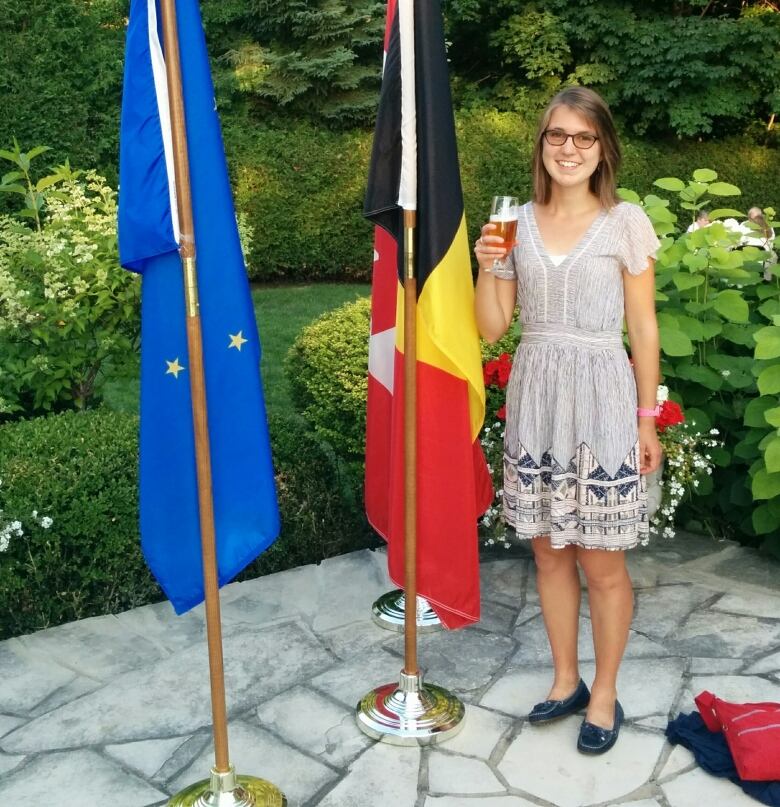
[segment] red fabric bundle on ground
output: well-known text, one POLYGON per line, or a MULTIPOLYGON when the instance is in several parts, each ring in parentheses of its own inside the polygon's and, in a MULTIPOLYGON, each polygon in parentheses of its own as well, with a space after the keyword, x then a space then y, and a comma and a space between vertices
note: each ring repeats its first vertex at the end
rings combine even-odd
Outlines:
POLYGON ((741 779, 753 781, 765 781, 780 780, 780 703, 752 703, 736 704, 721 700, 708 691, 704 691, 694 699, 702 718, 709 730, 715 732, 722 731, 741 779))

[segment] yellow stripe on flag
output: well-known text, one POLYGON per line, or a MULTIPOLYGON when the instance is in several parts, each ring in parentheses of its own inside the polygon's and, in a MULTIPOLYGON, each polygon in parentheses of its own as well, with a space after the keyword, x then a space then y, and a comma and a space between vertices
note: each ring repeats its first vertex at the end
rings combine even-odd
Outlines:
MULTIPOLYGON (((483 424, 485 412, 485 396, 479 339, 475 316, 473 283, 471 273, 465 219, 462 215, 458 229, 447 253, 426 279, 417 307, 417 360, 439 368, 468 382, 469 408, 472 441, 476 439, 483 424)), ((400 283, 397 297, 396 336, 396 347, 403 352, 403 289, 400 283)))

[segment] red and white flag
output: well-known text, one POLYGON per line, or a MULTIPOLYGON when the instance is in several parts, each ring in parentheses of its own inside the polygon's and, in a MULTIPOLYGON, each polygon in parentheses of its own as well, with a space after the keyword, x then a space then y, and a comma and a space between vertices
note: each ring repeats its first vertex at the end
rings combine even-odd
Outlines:
POLYGON ((404 551, 403 398, 403 269, 402 262, 403 210, 416 210, 417 344, 417 592, 431 603, 445 627, 454 628, 479 620, 479 584, 477 520, 492 501, 493 489, 479 442, 485 402, 479 343, 474 313, 473 285, 464 215, 441 14, 438 0, 389 0, 385 44, 385 63, 364 214, 376 223, 375 237, 367 412, 365 502, 369 522, 388 542, 389 573, 396 585, 403 586, 404 551))

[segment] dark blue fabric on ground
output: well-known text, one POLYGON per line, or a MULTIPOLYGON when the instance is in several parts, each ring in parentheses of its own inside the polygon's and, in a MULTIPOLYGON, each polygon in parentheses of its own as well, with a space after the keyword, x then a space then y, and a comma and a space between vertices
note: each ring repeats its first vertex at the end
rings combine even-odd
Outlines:
POLYGON ((780 781, 761 782, 740 780, 734 762, 724 736, 722 732, 710 732, 705 725, 699 713, 695 712, 690 714, 682 714, 669 722, 665 734, 672 744, 680 744, 692 751, 701 768, 712 775, 727 778, 741 787, 745 793, 763 803, 775 807, 780 807, 780 781))

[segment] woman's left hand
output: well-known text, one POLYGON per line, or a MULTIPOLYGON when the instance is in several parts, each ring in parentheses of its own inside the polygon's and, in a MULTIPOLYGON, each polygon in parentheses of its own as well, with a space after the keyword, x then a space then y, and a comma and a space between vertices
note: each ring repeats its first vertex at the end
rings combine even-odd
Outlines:
POLYGON ((662 450, 658 437, 654 419, 646 418, 641 418, 639 425, 639 443, 640 473, 645 474, 650 473, 658 469, 662 455, 662 450))

